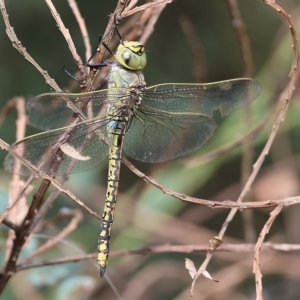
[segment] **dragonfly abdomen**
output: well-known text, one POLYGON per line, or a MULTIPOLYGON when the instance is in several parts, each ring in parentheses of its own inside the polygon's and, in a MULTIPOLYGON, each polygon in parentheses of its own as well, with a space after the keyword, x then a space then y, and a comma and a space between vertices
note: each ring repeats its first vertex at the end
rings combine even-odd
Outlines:
POLYGON ((122 148, 125 134, 129 123, 129 117, 123 116, 115 120, 112 120, 112 122, 115 126, 109 128, 109 134, 111 143, 109 151, 109 158, 108 181, 106 199, 104 210, 102 218, 102 228, 99 236, 98 243, 98 263, 100 267, 100 275, 104 276, 109 255, 110 239, 111 232, 116 206, 118 192, 120 173, 122 148))

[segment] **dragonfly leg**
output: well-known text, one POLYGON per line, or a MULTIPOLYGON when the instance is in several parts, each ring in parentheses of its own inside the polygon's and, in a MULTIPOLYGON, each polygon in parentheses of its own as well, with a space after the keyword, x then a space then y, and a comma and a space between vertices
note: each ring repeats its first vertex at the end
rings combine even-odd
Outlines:
MULTIPOLYGON (((98 50, 98 47, 97 47, 88 61, 87 66, 91 68, 97 68, 107 66, 109 66, 113 63, 111 62, 106 62, 106 61, 96 64, 89 63, 94 56, 98 50)), ((110 48, 104 41, 102 41, 101 42, 103 36, 101 35, 99 35, 99 40, 101 43, 112 56, 115 56, 115 54, 110 48)), ((118 30, 116 28, 117 33, 120 38, 121 43, 123 43, 123 41, 118 30)))
POLYGON ((91 68, 98 68, 108 66, 112 66, 110 65, 114 63, 112 62, 107 62, 105 61, 98 64, 95 64, 87 63, 87 66, 91 68))
POLYGON ((81 84, 81 81, 70 73, 70 72, 66 70, 65 65, 63 65, 62 68, 63 71, 70 77, 75 81, 80 84, 81 84))
MULTIPOLYGON (((88 59, 88 63, 89 63, 96 53, 98 48, 98 45, 93 52, 90 58, 88 59)), ((99 34, 98 39, 98 44, 102 41, 103 35, 99 34)))
MULTIPOLYGON (((97 68, 102 67, 109 66, 113 63, 111 62, 106 62, 106 61, 96 64, 94 64, 90 63, 90 62, 97 52, 99 50, 98 46, 94 51, 91 57, 88 59, 87 66, 91 68, 97 68)), ((106 49, 110 54, 114 56, 115 55, 114 53, 105 42, 102 41, 103 36, 101 35, 99 35, 99 41, 106 49)))

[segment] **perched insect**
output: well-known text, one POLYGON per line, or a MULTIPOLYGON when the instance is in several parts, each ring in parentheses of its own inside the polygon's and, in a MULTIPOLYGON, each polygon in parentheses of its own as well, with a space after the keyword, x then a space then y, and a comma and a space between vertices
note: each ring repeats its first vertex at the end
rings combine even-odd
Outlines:
MULTIPOLYGON (((141 70, 146 66, 146 55, 144 46, 137 42, 126 41, 120 43, 115 56, 117 61, 112 64, 108 82, 108 89, 79 94, 57 93, 43 94, 32 99, 28 102, 29 122, 32 126, 48 131, 26 138, 13 144, 10 148, 33 164, 39 169, 49 174, 54 160, 59 152, 62 158, 56 171, 57 175, 83 171, 93 167, 102 161, 109 154, 108 185, 100 235, 98 242, 98 259, 101 277, 105 273, 109 252, 110 235, 113 221, 117 198, 122 153, 122 149, 132 158, 145 162, 163 162, 191 152, 201 147, 212 134, 217 125, 212 118, 213 111, 218 110, 224 116, 244 107, 256 99, 261 90, 260 84, 253 79, 243 78, 205 84, 168 83, 147 87, 141 70), (68 125, 74 113, 78 108, 78 104, 84 106, 83 113, 87 119, 76 124, 68 125)), ((32 172, 12 155, 8 154, 5 160, 5 167, 9 172, 27 175, 32 172)))

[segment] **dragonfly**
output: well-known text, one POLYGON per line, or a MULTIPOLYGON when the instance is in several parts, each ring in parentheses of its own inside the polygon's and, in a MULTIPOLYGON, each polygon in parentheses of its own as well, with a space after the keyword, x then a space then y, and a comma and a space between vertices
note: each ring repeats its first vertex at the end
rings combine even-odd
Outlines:
MULTIPOLYGON (((149 163, 164 162, 189 153, 201 147, 213 133, 217 126, 213 118, 213 111, 219 111, 222 117, 227 115, 248 105, 258 97, 262 88, 257 81, 249 78, 240 78, 204 84, 176 83, 159 84, 147 88, 142 69, 146 66, 147 59, 144 45, 134 41, 121 41, 115 54, 115 61, 111 65, 106 89, 81 94, 63 93, 49 93, 36 96, 28 101, 28 124, 45 131, 18 141, 10 146, 11 150, 32 163, 37 169, 49 174, 59 154, 60 159, 54 175, 63 175, 87 170, 100 163, 108 154, 109 160, 108 177, 106 199, 98 242, 98 253, 97 260, 100 267, 100 276, 105 275, 110 248, 110 238, 117 200, 122 154, 123 150, 129 156, 137 160, 149 163), (75 115, 84 115, 83 120, 71 123, 75 115)), ((8 154, 4 164, 7 171, 23 175, 29 175, 33 172, 12 154, 8 154)))

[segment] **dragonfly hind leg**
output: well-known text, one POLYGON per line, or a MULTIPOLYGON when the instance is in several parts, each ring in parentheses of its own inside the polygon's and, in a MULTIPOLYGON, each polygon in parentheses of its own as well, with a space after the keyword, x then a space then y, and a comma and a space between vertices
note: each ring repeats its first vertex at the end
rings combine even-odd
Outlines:
POLYGON ((67 70, 65 65, 63 65, 62 68, 63 72, 64 72, 71 78, 79 84, 81 84, 81 81, 77 78, 74 76, 67 70))

